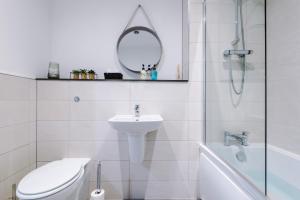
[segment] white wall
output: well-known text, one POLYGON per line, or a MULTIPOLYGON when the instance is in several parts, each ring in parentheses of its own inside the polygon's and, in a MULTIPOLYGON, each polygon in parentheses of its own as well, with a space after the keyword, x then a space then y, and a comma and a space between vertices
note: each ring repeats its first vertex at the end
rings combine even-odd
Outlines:
POLYGON ((300 48, 299 41, 299 35, 300 26, 298 22, 300 15, 299 11, 300 7, 300 2, 296 0, 288 0, 283 2, 278 0, 267 1, 268 17, 268 36, 268 50, 267 48, 268 56, 268 142, 272 145, 279 147, 297 154, 300 154, 300 150, 299 143, 300 139, 299 128, 299 117, 300 113, 299 108, 299 88, 300 84, 299 77, 299 61, 300 63, 299 52, 300 48))
MULTIPOLYGON (((165 83, 161 82, 151 83, 127 82, 74 82, 52 81, 38 81, 38 164, 41 165, 47 162, 69 156, 88 156, 92 158, 94 167, 96 166, 96 160, 103 160, 103 186, 107 192, 107 199, 135 198, 156 199, 196 199, 198 188, 198 177, 197 179, 199 152, 197 142, 202 141, 203 125, 203 62, 198 59, 202 52, 201 44, 202 38, 196 33, 201 33, 202 28, 201 19, 202 5, 200 1, 190 1, 190 16, 193 29, 191 33, 190 82, 186 83, 165 83), (137 103, 141 104, 141 114, 154 113, 161 114, 165 120, 160 130, 156 133, 151 133, 147 137, 145 161, 141 165, 130 163, 128 155, 128 145, 127 138, 113 130, 106 121, 115 114, 128 114, 133 113, 133 105, 137 103), (74 96, 79 96, 82 100, 77 104, 73 100, 74 96)), ((90 180, 92 190, 95 186, 95 173, 90 180)))
POLYGON ((36 166, 36 90, 36 81, 31 79, 21 78, 0 74, 0 92, 1 90, 0 99, 0 199, 8 199, 12 197, 12 184, 16 184, 22 177, 36 166))
MULTIPOLYGON (((102 78, 104 72, 122 72, 127 77, 131 74, 120 65, 116 53, 116 47, 119 36, 120 36, 134 11, 139 3, 143 5, 151 20, 162 42, 164 50, 164 54, 159 69, 159 79, 176 79, 177 65, 182 63, 182 0, 127 0, 125 1, 111 0, 52 0, 50 3, 50 10, 51 26, 50 30, 51 38, 51 60, 60 63, 61 73, 61 77, 68 78, 72 69, 85 68, 93 68, 102 78)), ((143 25, 150 27, 143 15, 139 12, 132 25, 143 25)), ((38 77, 47 77, 47 66, 41 66, 38 70, 38 77)))
POLYGON ((49 44, 48 29, 49 25, 48 20, 48 10, 49 6, 47 0, 28 0, 24 1, 20 0, 0 0, 0 24, 1 28, 0 35, 0 72, 9 74, 35 78, 38 70, 41 67, 47 67, 49 60, 49 44))

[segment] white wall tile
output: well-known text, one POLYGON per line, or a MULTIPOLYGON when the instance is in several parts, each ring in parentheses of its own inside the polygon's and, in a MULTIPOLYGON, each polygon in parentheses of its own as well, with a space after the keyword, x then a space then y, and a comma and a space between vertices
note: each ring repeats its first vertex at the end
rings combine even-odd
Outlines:
MULTIPOLYGON (((187 119, 187 114, 186 110, 187 104, 186 102, 178 102, 174 101, 170 102, 160 101, 142 101, 144 102, 138 101, 134 101, 130 107, 134 108, 135 103, 140 105, 140 109, 142 114, 154 114, 158 113, 162 116, 164 120, 169 121, 173 121, 178 120, 178 121, 187 119)), ((131 113, 133 114, 133 109, 131 113)))
POLYGON ((189 77, 190 81, 195 82, 203 82, 204 80, 204 76, 203 72, 204 72, 203 68, 204 62, 190 62, 189 67, 190 71, 188 72, 190 72, 189 77))
POLYGON ((95 160, 108 161, 112 161, 127 160, 129 159, 128 150, 128 145, 127 141, 107 141, 103 142, 69 142, 69 149, 68 156, 71 157, 89 157, 95 160))
POLYGON ((5 115, 0 115, 0 127, 9 126, 14 124, 18 124, 23 123, 30 121, 29 115, 30 117, 29 110, 29 102, 27 101, 0 101, 0 111, 1 113, 5 113, 5 115))
POLYGON ((29 146, 25 146, 20 148, 19 148, 14 151, 10 152, 9 155, 9 163, 8 167, 9 171, 9 176, 15 174, 15 173, 20 171, 23 169, 24 169, 30 165, 29 158, 30 160, 29 153, 29 146))
POLYGON ((194 120, 200 121, 204 120, 204 106, 203 102, 190 102, 188 106, 189 106, 188 111, 188 119, 194 121, 196 121, 194 120))
POLYGON ((81 101, 77 103, 73 102, 72 102, 70 106, 70 119, 73 120, 80 120, 84 121, 88 120, 97 121, 101 120, 105 121, 117 114, 129 114, 129 102, 125 102, 107 101, 102 102, 96 101, 97 102, 91 101, 81 101))
POLYGON ((62 142, 59 141, 55 142, 39 142, 37 145, 37 149, 38 149, 37 153, 37 157, 38 161, 52 161, 61 159, 67 156, 68 145, 66 142, 62 142))
POLYGON ((184 83, 166 83, 162 84, 158 83, 153 84, 143 83, 134 83, 131 85, 132 89, 132 101, 174 101, 187 101, 187 92, 188 84, 184 83))
POLYGON ((130 88, 129 83, 120 84, 117 82, 95 82, 97 83, 91 82, 71 82, 69 86, 70 90, 69 98, 72 102, 75 96, 81 97, 79 98, 84 101, 88 100, 109 101, 129 101, 130 99, 130 88))
POLYGON ((40 141, 64 141, 68 139, 69 129, 69 122, 67 121, 38 121, 37 124, 37 140, 40 141))
POLYGON ((203 41, 203 26, 202 22, 195 22, 193 23, 194 22, 190 23, 190 42, 193 43, 202 43, 203 41))
POLYGON ((203 43, 191 43, 189 47, 190 51, 189 49, 189 58, 190 56, 189 61, 192 62, 200 62, 204 61, 203 54, 203 43))
POLYGON ((34 162, 31 149, 31 144, 35 139, 35 114, 36 110, 35 97, 36 92, 35 83, 36 81, 34 80, 1 74, 0 77, 0 87, 1 91, 0 98, 0 169, 0 199, 8 199, 11 195, 11 185, 18 182, 22 176, 27 173, 34 162))
MULTIPOLYGON (((129 182, 127 181, 122 181, 124 182, 118 181, 104 181, 102 184, 105 191, 105 199, 111 200, 115 200, 128 199, 129 197, 129 182)), ((90 189, 91 191, 95 189, 96 187, 96 182, 91 181, 90 184, 90 189)))
POLYGON ((51 120, 55 121, 62 120, 68 120, 70 116, 70 105, 68 102, 64 101, 38 101, 37 104, 37 111, 38 109, 37 118, 39 120, 51 120))
POLYGON ((3 154, 8 152, 13 149, 13 143, 12 139, 13 135, 13 127, 3 127, 5 128, 0 128, 0 139, 1 137, 0 144, 0 154, 3 154))
POLYGON ((191 2, 189 6, 189 16, 190 22, 202 22, 202 14, 203 16, 202 12, 203 10, 202 3, 196 2, 191 2))
POLYGON ((188 162, 186 161, 144 161, 146 162, 135 164, 136 163, 131 163, 130 169, 130 180, 133 181, 183 181, 188 179, 188 162))
POLYGON ((131 182, 131 197, 139 199, 139 198, 152 199, 177 199, 186 200, 191 199, 189 192, 189 184, 186 182, 181 181, 175 182, 151 182, 133 181, 135 182, 131 182))
POLYGON ((56 101, 58 100, 63 101, 68 100, 68 96, 69 92, 68 82, 54 81, 39 81, 37 85, 37 97, 39 100, 40 101, 52 101, 50 100, 56 101))
POLYGON ((0 182, 4 181, 9 175, 9 170, 10 170, 8 166, 9 166, 9 153, 5 154, 4 154, 0 156, 0 182))
POLYGON ((204 128, 204 121, 189 121, 189 140, 192 141, 199 141, 199 142, 203 140, 204 132, 205 131, 204 128))
POLYGON ((189 86, 189 102, 202 102, 204 98, 204 84, 201 82, 191 82, 189 86))
MULTIPOLYGON (((129 161, 102 161, 101 164, 101 174, 102 181, 129 181, 129 161)), ((96 181, 97 173, 97 169, 98 161, 93 161, 92 164, 92 168, 91 181, 96 181)))
POLYGON ((146 141, 145 160, 148 161, 165 161, 176 161, 174 160, 184 161, 188 160, 188 143, 185 141, 148 141, 147 143, 146 141))
POLYGON ((156 131, 149 133, 146 135, 146 139, 149 141, 167 140, 170 141, 184 141, 188 139, 188 122, 186 121, 164 121, 160 128, 156 131))
POLYGON ((0 91, 1 89, 0 99, 4 101, 5 100, 16 100, 20 101, 21 100, 25 101, 30 99, 30 79, 21 78, 7 75, 1 74, 0 79, 0 91))
POLYGON ((70 121, 70 127, 69 140, 74 141, 106 141, 127 140, 127 136, 125 134, 121 133, 120 133, 112 128, 107 121, 70 121))

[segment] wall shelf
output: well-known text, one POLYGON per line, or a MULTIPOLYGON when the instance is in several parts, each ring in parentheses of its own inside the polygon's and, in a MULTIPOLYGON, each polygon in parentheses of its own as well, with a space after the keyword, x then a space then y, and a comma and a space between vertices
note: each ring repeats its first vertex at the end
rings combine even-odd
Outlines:
POLYGON ((80 80, 70 79, 63 79, 65 78, 60 79, 56 79, 40 78, 35 79, 38 81, 76 81, 81 82, 79 81, 86 82, 91 82, 108 81, 120 82, 124 81, 141 82, 188 82, 188 80, 145 80, 129 79, 119 79, 121 80, 115 79, 100 79, 90 80, 86 80, 78 79, 80 80))

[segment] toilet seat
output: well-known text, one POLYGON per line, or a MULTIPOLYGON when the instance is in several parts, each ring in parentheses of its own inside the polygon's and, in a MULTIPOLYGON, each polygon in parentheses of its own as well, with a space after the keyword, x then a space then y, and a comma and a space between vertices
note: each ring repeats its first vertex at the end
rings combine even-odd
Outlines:
POLYGON ((89 159, 62 159, 64 160, 55 161, 47 164, 31 172, 26 176, 22 179, 18 186, 18 190, 17 191, 18 197, 23 197, 20 199, 37 199, 47 197, 59 192, 71 185, 79 178, 84 174, 84 168, 89 159))

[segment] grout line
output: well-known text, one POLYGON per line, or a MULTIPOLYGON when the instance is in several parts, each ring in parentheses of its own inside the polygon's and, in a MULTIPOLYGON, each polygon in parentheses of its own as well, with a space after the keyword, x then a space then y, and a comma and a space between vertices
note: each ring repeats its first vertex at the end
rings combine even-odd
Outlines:
POLYGON ((30 142, 30 143, 25 144, 12 149, 13 150, 10 150, 6 152, 0 154, 0 157, 10 153, 14 152, 23 148, 28 147, 26 146, 30 147, 30 145, 34 142, 30 142))

